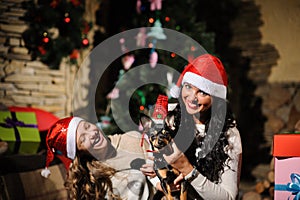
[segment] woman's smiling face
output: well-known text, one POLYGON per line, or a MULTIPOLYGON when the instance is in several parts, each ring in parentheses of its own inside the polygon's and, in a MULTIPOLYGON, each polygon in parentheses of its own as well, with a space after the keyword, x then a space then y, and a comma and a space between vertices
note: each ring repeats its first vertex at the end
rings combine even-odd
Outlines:
POLYGON ((90 154, 99 160, 104 160, 109 157, 110 157, 111 153, 114 153, 115 151, 111 144, 107 139, 102 132, 96 125, 86 121, 81 121, 78 126, 77 129, 76 139, 77 145, 77 150, 80 151, 85 152, 90 154))
POLYGON ((202 91, 196 87, 191 84, 187 83, 184 83, 182 87, 181 96, 186 108, 187 112, 192 115, 203 112, 207 111, 212 105, 212 97, 208 94, 202 91))

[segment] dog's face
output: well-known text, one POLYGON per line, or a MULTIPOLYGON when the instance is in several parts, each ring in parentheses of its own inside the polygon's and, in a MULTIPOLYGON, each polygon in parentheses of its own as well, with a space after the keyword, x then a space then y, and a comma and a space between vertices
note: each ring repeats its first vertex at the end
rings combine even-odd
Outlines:
POLYGON ((178 126, 174 119, 176 119, 174 114, 170 115, 168 115, 163 121, 163 123, 155 123, 149 116, 143 115, 141 116, 140 120, 145 132, 148 136, 151 143, 154 149, 154 150, 158 151, 170 143, 171 139, 174 138, 178 130, 178 126))

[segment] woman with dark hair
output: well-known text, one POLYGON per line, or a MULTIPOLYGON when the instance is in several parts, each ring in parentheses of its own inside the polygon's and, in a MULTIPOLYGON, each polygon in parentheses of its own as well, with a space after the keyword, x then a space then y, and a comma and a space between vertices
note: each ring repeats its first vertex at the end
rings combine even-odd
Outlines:
POLYGON ((140 147, 141 135, 138 131, 130 131, 123 134, 118 134, 107 136, 95 125, 79 117, 68 117, 59 120, 50 128, 46 138, 47 151, 46 168, 41 172, 42 176, 47 177, 51 174, 48 167, 53 160, 55 156, 59 157, 65 165, 68 171, 65 185, 68 191, 70 199, 107 199, 111 200, 124 199, 140 200, 150 199, 153 192, 151 187, 149 187, 146 177, 138 170, 145 161, 147 145, 140 147))
MULTIPOLYGON (((170 91, 171 96, 178 99, 180 110, 180 124, 179 129, 171 145, 174 151, 171 155, 164 155, 165 160, 181 173, 175 180, 175 185, 180 186, 180 182, 185 180, 189 182, 188 191, 188 195, 189 199, 236 199, 238 195, 238 189, 240 174, 242 148, 240 136, 233 114, 230 110, 229 105, 226 99, 227 87, 227 76, 224 68, 220 60, 214 56, 207 54, 197 57, 193 62, 189 63, 181 74, 177 83, 170 91)), ((144 165, 140 170, 146 175, 152 175, 148 165, 144 165)), ((156 184, 157 188, 160 189, 160 184, 156 184)))

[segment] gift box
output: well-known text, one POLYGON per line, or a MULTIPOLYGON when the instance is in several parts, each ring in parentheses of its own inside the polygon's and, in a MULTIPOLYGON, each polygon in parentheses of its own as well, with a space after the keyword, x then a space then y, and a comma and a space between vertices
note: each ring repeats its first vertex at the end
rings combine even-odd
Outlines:
POLYGON ((299 146, 300 142, 300 134, 275 134, 273 140, 273 151, 275 170, 275 176, 274 199, 279 200, 300 199, 300 150, 299 146))
POLYGON ((9 153, 32 154, 37 153, 41 141, 39 132, 37 127, 37 120, 34 112, 20 112, 0 111, 0 139, 8 143, 8 149, 9 153))

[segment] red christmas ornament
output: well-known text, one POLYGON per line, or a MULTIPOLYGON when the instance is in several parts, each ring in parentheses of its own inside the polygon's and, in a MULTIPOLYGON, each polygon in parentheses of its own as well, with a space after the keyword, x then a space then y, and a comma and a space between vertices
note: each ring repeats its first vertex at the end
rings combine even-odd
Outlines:
POLYGON ((43 32, 43 40, 42 38, 43 43, 48 43, 50 39, 49 40, 48 33, 47 32, 43 32))
POLYGON ((70 56, 70 59, 75 59, 79 58, 79 50, 75 49, 73 49, 72 53, 68 56, 70 56))
POLYGON ((69 16, 69 13, 65 13, 64 23, 65 22, 66 23, 70 23, 71 19, 69 16))
POLYGON ((84 34, 88 34, 89 30, 90 32, 90 27, 88 23, 89 22, 84 21, 83 24, 83 28, 82 33, 84 34))
POLYGON ((86 47, 87 46, 89 45, 89 40, 87 38, 83 38, 82 41, 82 45, 86 47))
POLYGON ((76 7, 80 5, 80 3, 81 5, 80 0, 71 0, 70 2, 76 7))
POLYGON ((64 23, 70 23, 71 19, 69 17, 65 17, 64 21, 66 22, 64 23))
POLYGON ((61 0, 53 0, 50 4, 50 5, 52 8, 56 8, 58 5, 60 1, 61 0))
POLYGON ((152 18, 149 18, 148 20, 150 24, 154 23, 154 18, 150 17, 152 18))
POLYGON ((38 51, 42 54, 40 55, 44 55, 48 52, 43 48, 45 47, 39 46, 38 47, 38 51))
POLYGON ((42 39, 44 43, 48 43, 50 39, 47 37, 45 37, 42 39))

